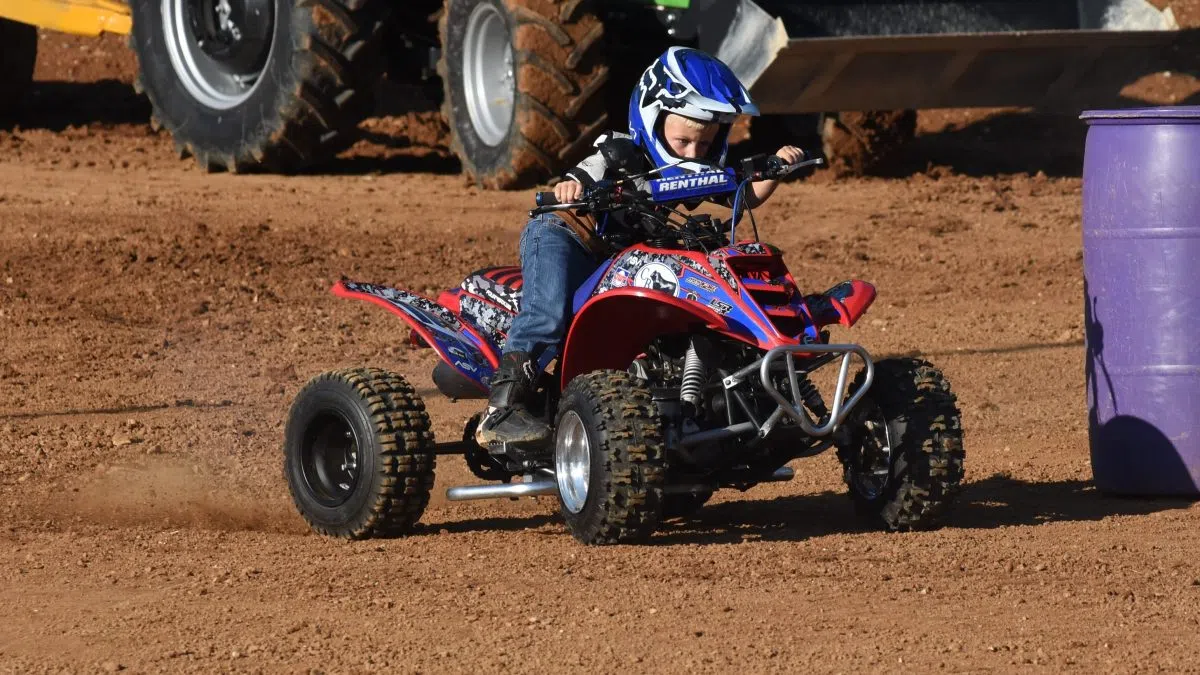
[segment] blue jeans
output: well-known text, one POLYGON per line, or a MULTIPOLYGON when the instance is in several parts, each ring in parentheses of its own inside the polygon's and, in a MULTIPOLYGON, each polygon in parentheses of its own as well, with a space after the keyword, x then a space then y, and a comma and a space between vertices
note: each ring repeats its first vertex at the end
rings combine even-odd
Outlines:
POLYGON ((560 218, 553 214, 544 214, 530 220, 524 228, 519 244, 523 283, 520 311, 513 320, 503 352, 528 352, 543 366, 550 360, 564 338, 571 315, 574 293, 601 264, 560 218))

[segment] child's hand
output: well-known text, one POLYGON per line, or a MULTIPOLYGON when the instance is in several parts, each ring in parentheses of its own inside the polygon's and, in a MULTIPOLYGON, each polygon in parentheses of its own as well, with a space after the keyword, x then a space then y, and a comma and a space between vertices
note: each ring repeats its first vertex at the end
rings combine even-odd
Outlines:
POLYGON ((554 194, 559 203, 569 203, 579 201, 583 195, 583 188, 582 184, 574 180, 564 180, 554 186, 554 194))
POLYGON ((805 154, 803 150, 794 146, 788 145, 783 147, 775 154, 785 161, 788 165, 795 164, 803 160, 805 154))

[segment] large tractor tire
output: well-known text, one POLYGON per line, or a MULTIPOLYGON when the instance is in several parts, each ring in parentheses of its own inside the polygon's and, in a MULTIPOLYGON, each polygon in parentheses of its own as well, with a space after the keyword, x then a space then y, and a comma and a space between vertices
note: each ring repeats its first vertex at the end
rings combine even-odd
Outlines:
POLYGON ((844 112, 833 114, 768 115, 754 119, 751 128, 751 140, 756 152, 773 153, 784 144, 797 145, 810 154, 818 154, 826 159, 826 165, 837 177, 866 175, 885 169, 889 160, 893 158, 898 149, 915 137, 917 119, 915 110, 897 110, 893 111, 844 112))
POLYGON ((390 0, 150 0, 131 3, 134 24, 130 44, 140 63, 136 88, 147 95, 153 108, 153 124, 171 133, 181 157, 191 156, 206 170, 294 172, 328 159, 354 142, 358 123, 372 110, 374 90, 385 68, 382 40, 390 0))
POLYGON ((659 525, 662 515, 666 474, 664 441, 658 411, 644 382, 623 371, 597 371, 574 378, 561 395, 555 426, 555 473, 559 491, 560 511, 572 535, 585 544, 635 543, 645 541, 659 525))
MULTIPOLYGON (((843 425, 850 434, 838 442, 838 455, 844 467, 844 478, 859 515, 888 531, 924 530, 938 528, 959 492, 964 473, 964 455, 960 414, 955 397, 942 373, 927 362, 908 358, 882 360, 875 365, 875 377, 869 389, 843 425)), ((864 374, 860 373, 851 386, 851 393, 862 387, 864 374)))
POLYGON ((911 109, 889 111, 843 112, 824 118, 822 132, 823 148, 828 166, 839 176, 855 176, 873 173, 884 168, 899 148, 913 139, 916 135, 917 113, 911 109))
POLYGON ((284 473, 296 508, 316 532, 330 536, 355 539, 406 534, 413 528, 427 506, 434 481, 435 453, 430 421, 421 398, 401 376, 376 369, 356 369, 331 372, 315 377, 296 395, 285 428, 284 473))
POLYGON ((490 189, 517 189, 537 184, 584 156, 607 120, 604 91, 609 75, 604 49, 604 25, 590 9, 589 0, 447 0, 438 26, 443 55, 438 67, 444 89, 443 113, 452 133, 452 148, 477 184, 490 189))
POLYGON ((26 24, 0 18, 0 119, 8 116, 19 104, 28 90, 32 82, 37 52, 38 35, 36 27, 26 24))

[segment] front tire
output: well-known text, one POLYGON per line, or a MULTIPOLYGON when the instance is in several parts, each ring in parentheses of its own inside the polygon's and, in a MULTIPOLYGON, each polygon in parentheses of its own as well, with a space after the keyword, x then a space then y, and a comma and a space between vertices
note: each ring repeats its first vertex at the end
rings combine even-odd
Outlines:
MULTIPOLYGON (((938 527, 958 494, 964 473, 964 455, 960 414, 948 383, 940 371, 927 362, 916 359, 889 359, 875 363, 875 376, 870 388, 844 424, 849 436, 838 443, 838 455, 844 467, 844 478, 859 514, 874 524, 890 531, 925 530, 938 527)), ((860 373, 852 385, 851 392, 861 389, 865 373, 860 373)))
POLYGON ((322 374, 311 380, 295 398, 285 429, 284 472, 296 508, 315 531, 324 535, 354 539, 401 535, 411 530, 426 508, 434 481, 435 455, 429 418, 419 396, 401 376, 376 369, 351 369, 322 374))
POLYGON ((191 156, 205 170, 294 172, 330 158, 355 141, 357 125, 371 109, 374 90, 386 64, 380 47, 389 0, 144 0, 130 3, 134 19, 130 45, 138 59, 139 75, 134 87, 148 96, 153 109, 153 124, 171 133, 181 157, 191 156))
POLYGON ((604 61, 604 23, 588 8, 589 2, 545 0, 447 0, 438 26, 444 56, 437 66, 444 86, 443 114, 452 132, 452 148, 476 183, 490 189, 518 189, 537 184, 583 156, 607 119, 604 91, 609 71, 604 61))
POLYGON ((559 489, 560 511, 572 535, 584 544, 636 543, 647 540, 662 520, 663 490, 666 474, 661 422, 648 389, 632 375, 617 371, 598 371, 575 377, 567 387, 560 400, 555 428, 555 471, 559 489))

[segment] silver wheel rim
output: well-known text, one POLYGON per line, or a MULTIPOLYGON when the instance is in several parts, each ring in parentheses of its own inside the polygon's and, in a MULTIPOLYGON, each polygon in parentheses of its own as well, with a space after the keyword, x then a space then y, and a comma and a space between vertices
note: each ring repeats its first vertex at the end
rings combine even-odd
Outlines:
POLYGON ((573 514, 581 511, 587 499, 590 477, 590 444, 584 423, 575 411, 567 411, 560 421, 556 435, 555 472, 561 501, 566 510, 573 514))
POLYGON ((875 461, 871 467, 861 467, 861 470, 853 472, 852 479, 859 494, 870 500, 877 499, 882 493, 890 477, 894 446, 891 432, 886 419, 877 405, 864 406, 864 410, 869 410, 871 414, 861 421, 867 434, 860 449, 860 453, 868 452, 866 445, 869 441, 874 445, 872 449, 875 461))
MULTIPOLYGON (((218 110, 227 110, 245 101, 256 89, 261 79, 262 70, 274 49, 274 30, 271 26, 269 45, 256 67, 232 66, 212 57, 205 50, 204 40, 193 31, 190 12, 201 11, 187 5, 196 3, 186 0, 161 0, 161 10, 165 40, 170 61, 179 81, 193 98, 207 107, 218 110)), ((219 25, 237 33, 239 28, 230 22, 230 0, 210 0, 201 6, 206 10, 211 5, 219 25)))
POLYGON ((469 117, 477 136, 488 146, 498 146, 507 135, 512 124, 516 90, 512 43, 504 18, 496 8, 488 3, 481 3, 470 14, 465 35, 462 67, 465 95, 469 117))

